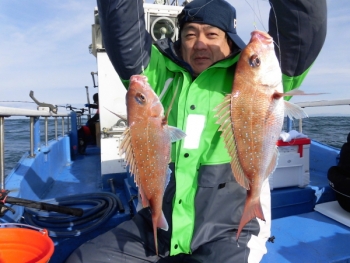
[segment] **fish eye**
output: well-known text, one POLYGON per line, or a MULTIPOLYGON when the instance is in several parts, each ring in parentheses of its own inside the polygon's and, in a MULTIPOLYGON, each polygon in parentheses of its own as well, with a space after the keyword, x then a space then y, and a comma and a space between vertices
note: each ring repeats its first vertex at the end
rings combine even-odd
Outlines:
POLYGON ((249 63, 251 67, 259 67, 261 63, 259 56, 257 54, 253 54, 249 59, 249 63))
POLYGON ((136 101, 140 104, 143 104, 146 100, 145 96, 141 93, 138 92, 135 97, 136 101))

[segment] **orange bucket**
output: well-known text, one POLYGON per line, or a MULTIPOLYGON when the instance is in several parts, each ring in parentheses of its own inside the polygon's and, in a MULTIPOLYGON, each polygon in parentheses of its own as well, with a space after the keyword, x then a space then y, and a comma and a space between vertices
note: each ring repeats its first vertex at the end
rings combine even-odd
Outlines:
POLYGON ((52 255, 54 250, 54 245, 52 240, 48 235, 48 231, 44 229, 35 228, 35 230, 26 228, 20 228, 6 227, 9 226, 23 226, 31 228, 35 227, 29 225, 15 224, 0 224, 0 226, 7 226, 4 228, 0 228, 0 263, 47 263, 52 255))

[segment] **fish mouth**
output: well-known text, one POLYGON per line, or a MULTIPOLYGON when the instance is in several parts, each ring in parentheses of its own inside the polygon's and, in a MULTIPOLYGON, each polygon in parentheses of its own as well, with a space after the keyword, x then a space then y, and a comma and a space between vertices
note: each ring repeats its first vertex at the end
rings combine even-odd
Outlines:
POLYGON ((142 75, 134 75, 130 77, 130 81, 133 82, 137 82, 141 84, 145 84, 148 80, 148 78, 146 76, 142 75))
POLYGON ((257 40, 263 43, 263 44, 267 44, 268 45, 272 43, 273 43, 273 39, 268 33, 261 31, 256 30, 251 33, 251 39, 254 40, 256 39, 257 40))

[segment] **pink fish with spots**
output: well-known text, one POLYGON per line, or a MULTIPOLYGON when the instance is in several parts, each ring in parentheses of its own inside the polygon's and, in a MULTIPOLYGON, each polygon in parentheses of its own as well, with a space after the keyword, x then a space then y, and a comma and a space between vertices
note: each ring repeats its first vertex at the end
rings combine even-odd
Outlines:
POLYGON ((143 207, 151 206, 152 218, 156 252, 158 255, 157 228, 168 230, 168 224, 164 216, 162 209, 162 201, 167 182, 167 176, 170 176, 168 165, 170 161, 171 143, 185 137, 185 133, 179 129, 174 127, 168 126, 167 119, 171 104, 167 113, 164 117, 164 109, 159 99, 147 81, 147 77, 142 75, 135 75, 130 78, 130 84, 126 95, 127 117, 128 127, 124 133, 124 137, 121 143, 120 148, 121 153, 125 153, 125 159, 129 166, 129 170, 134 176, 135 182, 139 188, 142 200, 143 207))
POLYGON ((277 164, 278 152, 276 144, 283 126, 284 115, 296 118, 302 118, 308 115, 298 106, 284 100, 283 96, 298 95, 307 95, 298 89, 287 93, 283 93, 281 69, 275 53, 273 40, 267 33, 259 31, 252 31, 250 43, 242 51, 236 67, 232 92, 226 96, 224 102, 216 107, 218 122, 227 149, 231 157, 231 168, 236 181, 247 190, 247 197, 236 237, 238 239, 243 227, 252 219, 256 217, 265 220, 260 201, 260 196, 262 185, 269 175, 274 171, 277 164))

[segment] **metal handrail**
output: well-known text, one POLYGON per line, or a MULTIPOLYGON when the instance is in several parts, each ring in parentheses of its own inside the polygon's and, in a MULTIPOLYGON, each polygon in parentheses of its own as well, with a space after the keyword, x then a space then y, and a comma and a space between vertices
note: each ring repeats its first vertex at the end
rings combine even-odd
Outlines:
POLYGON ((2 118, 4 117, 0 118, 0 189, 4 189, 5 183, 4 165, 4 118, 2 118))
POLYGON ((337 106, 346 105, 350 105, 350 99, 343 99, 339 100, 328 100, 316 101, 302 102, 294 103, 300 106, 301 108, 312 107, 330 106, 337 106))
MULTIPOLYGON (((350 99, 341 99, 339 100, 327 100, 317 101, 301 102, 294 103, 296 104, 302 108, 313 107, 335 106, 341 106, 350 105, 350 99)), ((302 119, 299 119, 299 132, 302 133, 302 119)), ((290 130, 291 125, 292 124, 288 122, 288 126, 290 125, 290 127, 288 127, 288 130, 290 130)))
POLYGON ((69 121, 70 113, 53 113, 49 111, 32 110, 26 109, 7 107, 0 106, 0 189, 5 189, 5 176, 4 153, 4 125, 5 117, 15 116, 26 117, 30 117, 30 152, 29 157, 35 157, 34 152, 35 144, 38 144, 40 141, 40 137, 37 143, 36 141, 35 134, 36 125, 35 124, 35 119, 39 119, 41 117, 45 117, 45 145, 48 146, 48 117, 55 117, 55 140, 58 140, 57 133, 57 117, 62 117, 62 136, 64 136, 64 120, 65 116, 68 119, 67 132, 69 132, 69 121))
POLYGON ((68 117, 69 115, 69 113, 58 113, 56 114, 48 111, 44 111, 25 109, 9 107, 6 107, 0 106, 0 116, 24 116, 29 117, 33 116, 42 117, 68 117))

